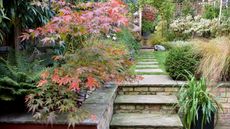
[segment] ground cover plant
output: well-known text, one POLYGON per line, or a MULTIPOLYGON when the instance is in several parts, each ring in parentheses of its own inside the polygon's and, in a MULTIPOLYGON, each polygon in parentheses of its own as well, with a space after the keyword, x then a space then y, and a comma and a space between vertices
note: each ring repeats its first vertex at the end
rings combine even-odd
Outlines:
POLYGON ((16 60, 9 59, 7 60, 0 58, 0 91, 1 95, 0 96, 0 100, 7 101, 14 101, 16 98, 25 96, 26 95, 33 89, 36 88, 36 81, 40 80, 39 79, 39 76, 43 69, 45 69, 45 68, 39 61, 35 61, 32 63, 29 61, 25 55, 25 54, 20 53, 22 54, 17 54, 17 56, 16 60), (24 66, 26 65, 27 67, 24 66))

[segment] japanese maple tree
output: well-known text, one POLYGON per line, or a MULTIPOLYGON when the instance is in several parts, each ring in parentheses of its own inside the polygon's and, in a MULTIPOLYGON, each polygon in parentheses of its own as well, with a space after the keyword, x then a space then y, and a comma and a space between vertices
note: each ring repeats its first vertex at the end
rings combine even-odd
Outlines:
POLYGON ((74 5, 59 0, 56 6, 59 13, 48 23, 46 25, 33 30, 29 30, 21 36, 22 40, 28 40, 39 39, 45 45, 58 44, 66 46, 64 55, 58 55, 54 57, 58 65, 43 72, 37 85, 38 88, 31 94, 27 96, 26 101, 30 111, 34 112, 34 117, 40 119, 45 118, 48 122, 52 122, 57 117, 57 113, 67 113, 67 119, 70 125, 74 125, 77 121, 80 108, 76 105, 79 92, 84 89, 90 90, 102 86, 107 83, 112 82, 119 82, 126 81, 133 78, 129 69, 132 63, 129 59, 129 52, 126 48, 126 46, 120 43, 107 40, 99 40, 99 36, 103 36, 109 33, 115 33, 119 31, 120 27, 129 25, 126 16, 127 11, 126 6, 121 0, 111 0, 107 2, 99 2, 95 3, 91 2, 74 5))
POLYGON ((42 27, 38 27, 36 30, 31 29, 29 30, 21 36, 22 41, 30 39, 39 38, 45 44, 50 43, 61 44, 65 43, 70 52, 76 48, 80 48, 84 42, 87 37, 95 37, 112 32, 117 32, 121 26, 128 26, 127 12, 126 5, 120 0, 111 0, 107 2, 94 2, 84 3, 77 5, 73 5, 59 0, 59 6, 58 14, 54 17, 52 19, 49 23, 42 27))

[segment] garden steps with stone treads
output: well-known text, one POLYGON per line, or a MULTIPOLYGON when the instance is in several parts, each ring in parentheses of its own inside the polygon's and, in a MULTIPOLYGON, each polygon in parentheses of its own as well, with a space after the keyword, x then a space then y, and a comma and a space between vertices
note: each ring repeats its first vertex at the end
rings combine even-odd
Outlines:
MULTIPOLYGON (((111 129, 182 129, 183 126, 177 113, 178 109, 175 105, 179 102, 178 101, 176 95, 178 92, 179 88, 184 82, 176 82, 171 79, 166 75, 141 75, 140 78, 144 78, 135 82, 129 82, 121 84, 120 85, 117 90, 117 96, 114 103, 114 114, 111 121, 110 126, 111 129)), ((138 61, 135 67, 135 71, 138 76, 144 72, 151 73, 165 73, 159 68, 159 64, 153 55, 149 54, 150 55, 144 55, 138 58, 138 61)))
POLYGON ((179 116, 175 114, 165 114, 161 113, 157 112, 159 113, 144 114, 146 113, 125 113, 115 114, 112 119, 111 125, 111 129, 182 129, 182 124, 181 124, 179 116))
POLYGON ((158 112, 171 113, 175 113, 177 112, 177 108, 174 105, 178 103, 176 96, 174 95, 167 96, 163 95, 118 95, 116 99, 114 105, 114 113, 153 113, 158 112))

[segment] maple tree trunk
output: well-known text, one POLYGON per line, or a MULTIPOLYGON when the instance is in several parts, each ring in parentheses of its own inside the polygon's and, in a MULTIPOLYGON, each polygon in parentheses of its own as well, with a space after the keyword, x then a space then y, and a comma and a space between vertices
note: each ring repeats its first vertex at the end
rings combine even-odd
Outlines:
POLYGON ((21 33, 21 29, 19 25, 15 26, 14 27, 14 45, 15 51, 19 51, 20 47, 20 41, 19 37, 21 33))

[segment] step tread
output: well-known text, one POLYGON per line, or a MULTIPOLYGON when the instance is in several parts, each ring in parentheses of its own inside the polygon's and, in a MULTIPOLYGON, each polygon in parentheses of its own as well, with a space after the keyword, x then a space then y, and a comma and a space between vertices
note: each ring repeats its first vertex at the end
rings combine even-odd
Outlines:
POLYGON ((159 65, 136 65, 137 70, 139 68, 149 68, 154 67, 155 68, 159 68, 159 65))
POLYGON ((136 87, 145 86, 180 86, 186 84, 186 82, 184 81, 175 81, 171 79, 168 75, 140 75, 139 77, 144 79, 133 81, 135 82, 125 82, 119 85, 124 86, 138 86, 136 87))
POLYGON ((158 62, 138 62, 137 65, 154 65, 158 64, 158 62))
POLYGON ((140 59, 137 61, 144 62, 156 62, 158 60, 154 59, 140 59))
POLYGON ((115 104, 174 104, 178 103, 177 97, 174 95, 168 95, 170 96, 162 95, 118 95, 116 99, 115 100, 115 104))
POLYGON ((164 72, 163 70, 156 68, 158 69, 136 69, 135 72, 142 72, 146 73, 159 72, 159 73, 164 72))
POLYGON ((176 114, 172 114, 154 113, 149 114, 135 113, 120 113, 118 114, 114 114, 110 125, 113 127, 117 126, 120 127, 180 127, 178 128, 182 127, 182 124, 178 115, 176 114))

